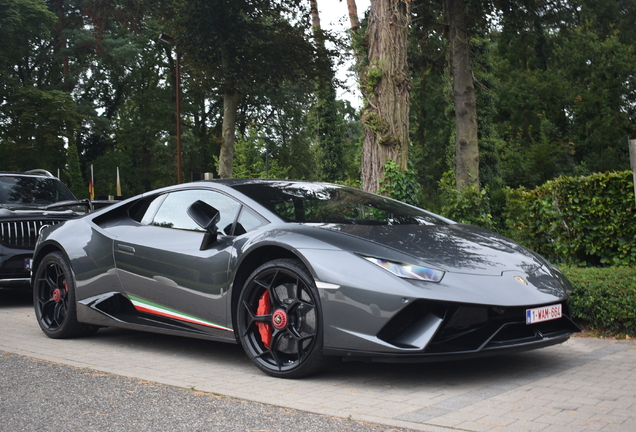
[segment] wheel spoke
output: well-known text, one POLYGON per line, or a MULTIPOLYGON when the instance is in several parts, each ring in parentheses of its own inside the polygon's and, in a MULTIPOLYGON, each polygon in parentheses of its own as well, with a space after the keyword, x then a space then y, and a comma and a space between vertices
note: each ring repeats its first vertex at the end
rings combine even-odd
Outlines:
POLYGON ((276 348, 280 342, 285 333, 286 332, 276 331, 273 336, 269 352, 274 360, 279 370, 282 370, 283 362, 279 356, 276 348))
POLYGON ((314 330, 313 332, 309 333, 302 335, 297 328, 291 326, 287 328, 290 334, 295 339, 307 339, 315 336, 316 335, 316 331, 314 330))
POLYGON ((258 279, 254 280, 255 283, 268 290, 269 290, 270 286, 270 284, 260 279, 258 279))
POLYGON ((49 327, 53 324, 54 320, 56 303, 52 300, 49 300, 42 305, 41 310, 41 322, 49 327))
POLYGON ((288 305, 287 310, 291 313, 300 306, 302 305, 313 308, 316 306, 312 303, 308 302, 302 298, 303 291, 307 294, 308 290, 305 284, 298 277, 295 282, 294 293, 294 298, 292 302, 288 305))
POLYGON ((52 280, 48 273, 45 279, 45 282, 48 286, 49 290, 51 290, 58 287, 56 281, 52 280))
POLYGON ((65 316, 66 314, 66 308, 63 302, 59 301, 61 302, 56 303, 54 310, 53 319, 55 323, 57 323, 58 326, 62 324, 65 316))
POLYGON ((307 351, 303 350, 303 346, 304 342, 308 340, 313 338, 313 336, 309 337, 306 337, 297 339, 296 342, 296 347, 298 355, 298 362, 302 362, 305 356, 306 352, 307 351))

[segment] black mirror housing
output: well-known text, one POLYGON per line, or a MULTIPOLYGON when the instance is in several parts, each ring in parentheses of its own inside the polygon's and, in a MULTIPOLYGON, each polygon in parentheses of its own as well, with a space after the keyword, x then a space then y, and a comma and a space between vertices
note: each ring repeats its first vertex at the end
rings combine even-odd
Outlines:
POLYGON ((217 224, 220 220, 220 214, 218 210, 205 202, 200 200, 198 200, 191 205, 187 210, 187 213, 194 222, 206 231, 204 238, 200 247, 200 250, 205 250, 210 248, 217 240, 217 224))

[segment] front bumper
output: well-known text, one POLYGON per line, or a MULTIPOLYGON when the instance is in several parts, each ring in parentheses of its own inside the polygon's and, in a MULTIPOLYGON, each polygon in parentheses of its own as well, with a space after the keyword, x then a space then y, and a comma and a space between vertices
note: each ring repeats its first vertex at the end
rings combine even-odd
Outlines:
POLYGON ((525 321, 526 307, 508 307, 462 304, 448 304, 421 300, 413 303, 397 314, 373 337, 374 342, 367 336, 367 341, 384 346, 388 350, 376 351, 325 347, 325 354, 338 356, 351 360, 361 360, 379 362, 422 362, 466 359, 536 349, 565 342, 572 334, 581 331, 571 319, 567 301, 562 301, 563 316, 557 319, 528 325, 525 321))

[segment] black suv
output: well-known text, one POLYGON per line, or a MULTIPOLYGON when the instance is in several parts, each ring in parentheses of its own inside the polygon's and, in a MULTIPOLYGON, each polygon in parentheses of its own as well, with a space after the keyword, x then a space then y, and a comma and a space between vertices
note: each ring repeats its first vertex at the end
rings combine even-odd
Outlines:
POLYGON ((79 201, 61 181, 45 170, 35 170, 22 173, 0 173, 0 288, 29 288, 31 258, 39 233, 43 226, 53 225, 86 213, 91 203, 87 200, 79 201))

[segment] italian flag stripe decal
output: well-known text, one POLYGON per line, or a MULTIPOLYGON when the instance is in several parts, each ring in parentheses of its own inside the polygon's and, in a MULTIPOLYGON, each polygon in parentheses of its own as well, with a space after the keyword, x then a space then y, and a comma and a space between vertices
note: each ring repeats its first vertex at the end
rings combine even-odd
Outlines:
POLYGON ((164 307, 130 295, 128 297, 138 311, 150 314, 169 318, 177 320, 223 330, 233 332, 232 329, 197 318, 193 316, 182 313, 175 310, 164 307))

